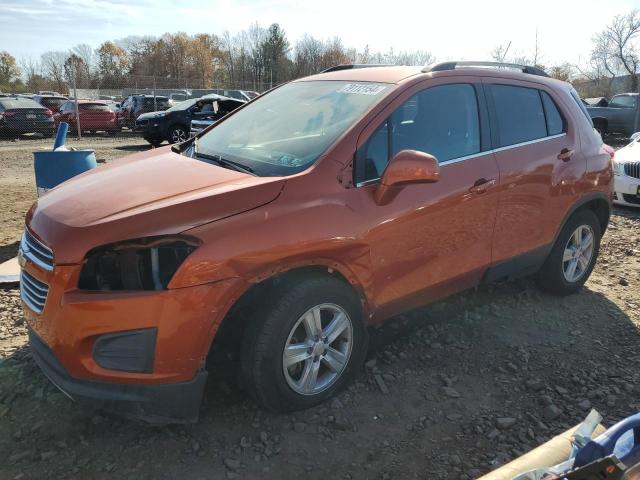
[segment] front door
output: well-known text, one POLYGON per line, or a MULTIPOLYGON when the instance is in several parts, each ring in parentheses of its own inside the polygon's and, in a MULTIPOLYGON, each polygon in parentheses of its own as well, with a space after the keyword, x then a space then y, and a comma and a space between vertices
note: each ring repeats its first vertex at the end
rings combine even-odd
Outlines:
POLYGON ((491 245, 498 201, 497 190, 499 175, 495 159, 490 149, 486 111, 482 92, 473 77, 456 77, 456 83, 430 81, 428 88, 405 95, 405 99, 377 128, 359 148, 356 158, 356 178, 362 199, 363 213, 373 220, 367 238, 371 251, 373 298, 383 317, 469 287, 478 282, 491 260, 491 245), (390 158, 399 151, 405 149, 419 150, 435 156, 440 163, 440 179, 437 183, 405 185, 391 202, 385 205, 376 205, 373 194, 390 158))

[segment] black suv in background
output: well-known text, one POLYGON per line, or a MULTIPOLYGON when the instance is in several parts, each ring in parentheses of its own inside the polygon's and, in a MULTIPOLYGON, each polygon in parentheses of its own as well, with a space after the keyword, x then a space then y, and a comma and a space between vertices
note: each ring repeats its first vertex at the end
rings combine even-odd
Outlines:
POLYGON ((189 138, 190 126, 192 120, 208 119, 216 121, 245 103, 247 101, 212 94, 198 98, 185 100, 166 110, 147 113, 139 116, 136 121, 135 130, 141 133, 148 142, 155 146, 159 145, 166 139, 170 144, 183 142, 189 138))
POLYGON ((143 113, 166 110, 171 106, 169 98, 165 96, 141 95, 130 95, 124 99, 117 114, 117 123, 120 128, 125 127, 134 128, 136 120, 143 113))

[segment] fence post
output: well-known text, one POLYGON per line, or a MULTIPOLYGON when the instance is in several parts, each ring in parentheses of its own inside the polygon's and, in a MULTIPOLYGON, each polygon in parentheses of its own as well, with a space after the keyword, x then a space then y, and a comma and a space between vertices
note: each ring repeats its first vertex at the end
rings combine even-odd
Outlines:
POLYGON ((76 73, 77 72, 73 71, 72 78, 73 82, 74 98, 75 99, 74 106, 76 125, 77 131, 77 135, 78 139, 81 139, 81 130, 79 114, 79 101, 77 93, 76 82, 76 73))
POLYGON ((153 87, 154 105, 154 111, 157 111, 157 107, 156 92, 156 80, 154 75, 153 80, 153 87))

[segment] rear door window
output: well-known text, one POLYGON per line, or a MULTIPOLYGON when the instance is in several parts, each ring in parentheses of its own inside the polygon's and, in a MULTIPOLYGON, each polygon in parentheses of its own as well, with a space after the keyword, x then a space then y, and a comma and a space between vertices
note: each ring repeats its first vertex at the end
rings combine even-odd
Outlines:
POLYGON ((376 131, 358 152, 356 163, 356 182, 360 183, 380 178, 390 159, 401 150, 410 149, 432 154, 440 163, 475 154, 480 152, 480 125, 477 99, 474 86, 470 84, 451 84, 432 87, 422 91, 412 97, 397 109, 376 131))
POLYGON ((491 85, 490 91, 493 99, 498 127, 498 147, 504 147, 542 138, 547 137, 547 127, 541 98, 538 89, 507 85, 491 85))

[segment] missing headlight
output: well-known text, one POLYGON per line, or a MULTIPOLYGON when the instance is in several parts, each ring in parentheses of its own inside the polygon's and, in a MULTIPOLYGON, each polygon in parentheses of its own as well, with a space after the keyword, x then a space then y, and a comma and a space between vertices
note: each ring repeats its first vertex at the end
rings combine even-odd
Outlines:
POLYGON ((85 290, 98 290, 102 291, 123 290, 160 290, 165 289, 182 262, 198 247, 199 241, 193 237, 179 236, 165 236, 161 237, 150 237, 115 243, 95 248, 88 253, 80 275, 78 288, 85 290))

